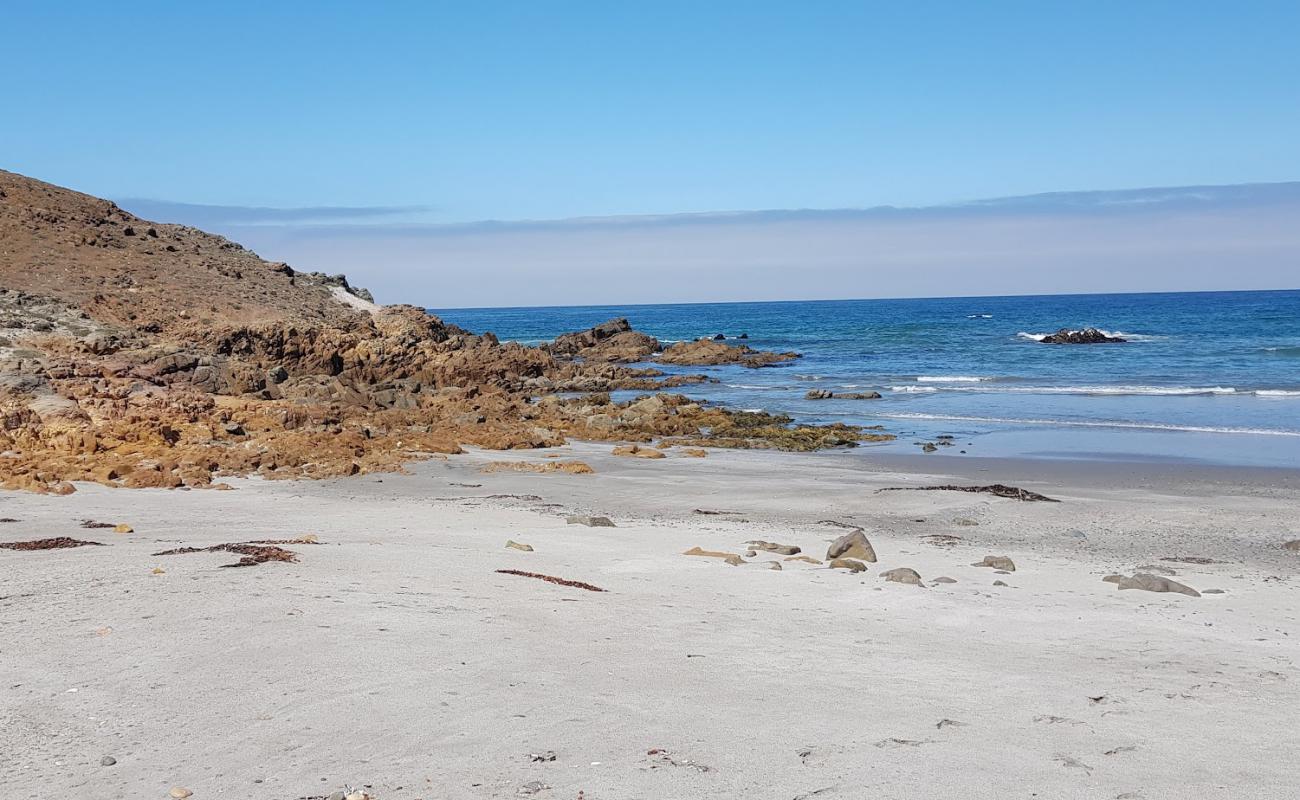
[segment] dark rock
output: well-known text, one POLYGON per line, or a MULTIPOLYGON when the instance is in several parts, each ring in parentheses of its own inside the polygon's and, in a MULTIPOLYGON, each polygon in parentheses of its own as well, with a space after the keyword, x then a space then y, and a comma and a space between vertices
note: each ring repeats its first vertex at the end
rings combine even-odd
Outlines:
POLYGON ((1127 342, 1125 338, 1109 336, 1095 328, 1090 327, 1080 330, 1074 330, 1063 328, 1057 332, 1049 335, 1040 340, 1043 344, 1081 344, 1118 343, 1127 342))

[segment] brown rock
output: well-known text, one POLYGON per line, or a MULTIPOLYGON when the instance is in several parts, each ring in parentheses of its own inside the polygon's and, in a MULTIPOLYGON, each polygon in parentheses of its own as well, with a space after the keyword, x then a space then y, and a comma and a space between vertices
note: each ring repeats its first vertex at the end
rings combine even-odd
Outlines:
POLYGON ((829 560, 829 568, 834 569, 846 569, 853 573, 864 572, 867 568, 863 562, 850 558, 835 558, 829 560))
POLYGON ((512 540, 507 540, 506 545, 505 543, 506 548, 514 549, 526 552, 533 552, 534 548, 530 545, 516 542, 512 540))
POLYGON ((1118 581, 1118 589, 1122 590, 1131 589, 1136 589, 1153 592, 1172 592, 1200 598, 1200 593, 1190 587, 1172 580, 1168 578, 1147 573, 1138 573, 1130 577, 1125 577, 1118 581))
POLYGON ((820 565, 824 562, 820 560, 804 555, 799 555, 790 557, 784 559, 784 561, 801 561, 813 564, 820 565))
POLYGON ((755 550, 761 550, 789 556, 797 555, 801 552, 801 548, 793 545, 786 545, 758 540, 753 540, 745 543, 755 550))
POLYGON ((1283 543, 1282 548, 1290 552, 1300 553, 1300 538, 1295 540, 1291 540, 1283 543))
POLYGON ((904 567, 896 568, 880 573, 880 575, 890 582, 897 582, 912 585, 923 585, 919 575, 915 570, 904 567))
POLYGON ((877 558, 872 546, 861 529, 855 529, 838 538, 829 546, 826 556, 827 560, 831 560, 842 557, 862 560, 866 562, 875 563, 877 558))
POLYGON ((1014 563, 1009 557, 1003 556, 994 556, 990 555, 985 557, 981 562, 976 562, 971 566, 983 567, 987 567, 1008 572, 1014 572, 1016 568, 1014 563))
POLYGON ((735 566, 745 563, 739 554, 715 551, 708 551, 698 547, 694 547, 689 550, 683 552, 684 555, 720 558, 730 565, 735 566))
POLYGON ((632 445, 615 447, 612 451, 613 455, 620 456, 653 459, 661 459, 666 457, 666 454, 660 450, 648 447, 644 447, 634 444, 632 445))

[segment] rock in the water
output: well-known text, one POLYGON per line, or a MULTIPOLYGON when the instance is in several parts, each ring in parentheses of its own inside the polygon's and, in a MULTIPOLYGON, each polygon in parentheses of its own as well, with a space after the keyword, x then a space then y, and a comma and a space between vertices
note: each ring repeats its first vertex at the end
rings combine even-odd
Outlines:
POLYGON ((922 452, 929 453, 936 452, 938 448, 934 443, 926 442, 921 445, 922 452))
POLYGON ((608 517, 599 516, 572 515, 566 518, 567 524, 575 524, 584 525, 590 527, 617 527, 608 517))
POLYGON ((895 582, 912 585, 922 585, 921 577, 916 571, 910 568, 903 567, 899 567, 881 573, 880 575, 890 582, 895 582))
POLYGON ((1121 337, 1111 336, 1096 328, 1090 327, 1079 330, 1074 330, 1063 328, 1057 332, 1046 336, 1039 340, 1041 343, 1054 344, 1085 344, 1108 343, 1120 343, 1128 341, 1121 337))
POLYGON ((932 583, 949 584, 954 584, 958 582, 954 579, 946 576, 943 576, 932 579, 932 583))
POLYGON ((811 389, 805 395, 805 399, 812 400, 838 399, 845 400, 869 400, 882 399, 882 395, 878 392, 873 391, 864 393, 835 393, 829 390, 811 389))
POLYGON ((840 558, 857 559, 875 564, 877 558, 873 548, 862 529, 855 529, 838 538, 829 546, 826 556, 827 560, 832 560, 840 558))
POLYGON ((850 558, 835 558, 830 560, 829 564, 829 568, 836 569, 846 569, 853 573, 862 572, 866 570, 866 566, 863 562, 850 558))
POLYGON ((1009 557, 988 555, 980 562, 976 562, 971 566, 984 567, 988 567, 1009 572, 1014 572, 1016 568, 1014 563, 1009 557))
POLYGON ((533 552, 534 548, 528 544, 520 543, 508 539, 505 546, 508 548, 527 552, 533 552))
POLYGON ((730 565, 737 566, 745 563, 739 554, 716 551, 707 551, 697 546, 685 551, 683 555, 720 558, 730 565))
POLYGON ((786 545, 758 540, 746 541, 747 545, 756 550, 760 550, 777 553, 777 554, 791 556, 801 553, 801 548, 793 545, 786 545))
POLYGON ((1137 589, 1154 592, 1172 592, 1200 598, 1200 593, 1190 587, 1162 576, 1153 575, 1148 573, 1138 573, 1130 577, 1125 577, 1118 581, 1119 590, 1132 589, 1137 589))

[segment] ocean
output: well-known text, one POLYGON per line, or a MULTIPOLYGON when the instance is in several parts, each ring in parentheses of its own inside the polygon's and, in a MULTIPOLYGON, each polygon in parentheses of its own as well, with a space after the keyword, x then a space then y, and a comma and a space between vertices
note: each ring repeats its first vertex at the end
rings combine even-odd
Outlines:
POLYGON ((721 381, 678 390, 734 408, 786 413, 801 421, 883 425, 900 439, 862 451, 920 452, 918 443, 940 435, 956 436, 957 446, 941 448, 935 458, 971 456, 1197 462, 1241 465, 1300 467, 1300 290, 1276 291, 1034 296, 471 309, 429 309, 445 320, 476 332, 491 331, 504 340, 533 344, 616 317, 627 317, 634 327, 668 343, 718 334, 733 338, 745 332, 752 348, 802 352, 800 360, 774 368, 662 368, 668 372, 707 372, 721 381), (1058 329, 1092 326, 1130 340, 1124 344, 1048 345, 1036 340, 1058 329), (806 400, 809 389, 882 393, 882 400, 806 400))

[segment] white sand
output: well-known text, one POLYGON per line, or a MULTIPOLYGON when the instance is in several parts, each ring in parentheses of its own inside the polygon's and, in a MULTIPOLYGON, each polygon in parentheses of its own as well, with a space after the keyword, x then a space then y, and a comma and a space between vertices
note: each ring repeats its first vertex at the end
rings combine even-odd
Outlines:
POLYGON ((0 786, 13 798, 164 798, 176 784, 207 798, 290 800, 366 785, 378 800, 514 797, 531 781, 547 785, 535 797, 595 800, 626 798, 1292 798, 1300 785, 1299 557, 1278 547, 1300 533, 1300 493, 1293 478, 1165 480, 1153 488, 1107 488, 1102 481, 1020 483, 1065 501, 1034 504, 961 493, 873 492, 880 486, 931 483, 929 477, 881 472, 859 456, 712 452, 708 459, 627 460, 609 457, 607 445, 561 448, 592 463, 598 475, 478 474, 477 466, 494 459, 543 460, 540 453, 478 453, 417 465, 408 476, 370 476, 320 483, 233 482, 238 491, 133 491, 84 486, 69 498, 0 493, 0 541, 64 535, 107 542, 113 546, 29 553, 0 551, 0 786), (691 546, 740 552, 752 537, 799 545, 816 558, 839 532, 821 518, 863 524, 881 558, 862 576, 789 561, 781 572, 680 555, 691 546), (323 544, 294 546, 301 562, 222 570, 231 554, 150 555, 167 547, 304 535, 316 533, 323 544), (1118 590, 1100 577, 1152 562, 1175 568, 1185 584, 1227 593, 1200 597, 1118 590), (899 565, 959 582, 925 588, 884 583, 876 574, 899 565), (526 569, 594 583, 610 591, 601 594, 493 572, 500 568, 526 569), (565 512, 609 514, 618 528, 566 526, 565 512), (989 554, 1010 555, 1019 569, 1006 576, 969 565, 989 554), (132 535, 77 527, 85 518, 133 524, 132 535), (1157 560, 1190 554, 1227 562, 1202 566, 1157 560), (949 550, 920 537, 940 533, 963 537, 949 550), (741 511, 740 517, 695 516, 694 508, 741 511), (544 500, 484 499, 498 493, 540 495, 544 500), (507 538, 533 545, 532 554, 503 548, 507 538), (534 764, 528 754, 549 750, 556 760, 534 764))
POLYGON ((342 286, 333 286, 330 289, 332 295, 340 302, 357 310, 372 314, 379 310, 381 306, 356 295, 352 293, 342 286))

